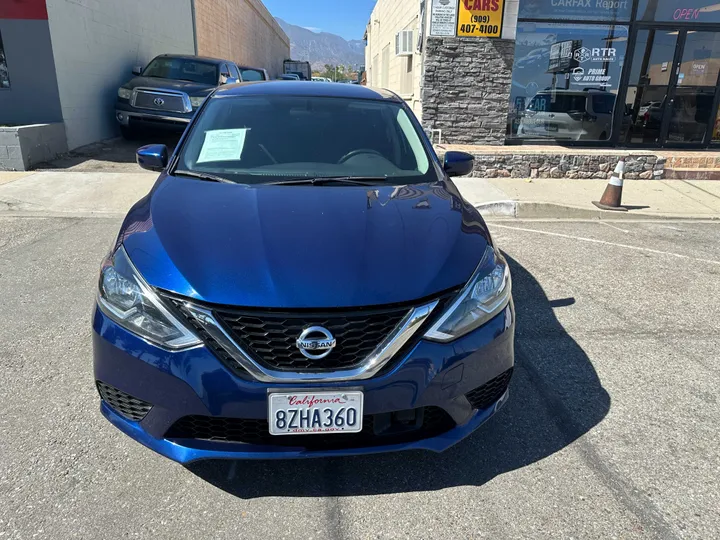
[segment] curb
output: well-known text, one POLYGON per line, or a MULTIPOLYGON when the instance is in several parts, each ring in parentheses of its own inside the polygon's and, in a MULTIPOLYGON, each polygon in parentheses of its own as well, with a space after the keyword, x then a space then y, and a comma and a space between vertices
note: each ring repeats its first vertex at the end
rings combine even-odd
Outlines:
POLYGON ((505 200, 476 204, 475 206, 484 217, 535 219, 581 219, 616 220, 656 220, 660 219, 677 220, 720 220, 720 214, 710 215, 668 214, 653 214, 633 211, 619 212, 579 207, 554 203, 505 200))

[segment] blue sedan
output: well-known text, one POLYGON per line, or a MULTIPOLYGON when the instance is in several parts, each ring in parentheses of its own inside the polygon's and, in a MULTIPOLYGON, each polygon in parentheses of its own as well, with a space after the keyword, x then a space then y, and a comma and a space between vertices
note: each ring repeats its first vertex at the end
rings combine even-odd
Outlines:
POLYGON ((477 210, 464 200, 450 178, 472 172, 473 156, 452 151, 439 160, 409 107, 394 93, 360 86, 287 81, 226 85, 213 92, 198 111, 172 155, 160 144, 138 149, 138 164, 161 174, 149 194, 131 208, 100 271, 96 308, 93 317, 94 373, 104 416, 123 432, 155 451, 181 463, 210 458, 288 458, 358 454, 415 449, 442 451, 473 432, 505 403, 513 367, 515 317, 508 266, 477 210))

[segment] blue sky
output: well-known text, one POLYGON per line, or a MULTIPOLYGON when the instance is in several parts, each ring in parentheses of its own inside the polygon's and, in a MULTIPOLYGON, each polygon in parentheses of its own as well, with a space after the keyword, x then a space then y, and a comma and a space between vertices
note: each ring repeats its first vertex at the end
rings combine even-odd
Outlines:
POLYGON ((376 0, 354 0, 350 1, 332 0, 262 0, 272 15, 283 19, 289 23, 308 28, 314 31, 324 31, 340 35, 346 39, 362 39, 363 34, 376 0))

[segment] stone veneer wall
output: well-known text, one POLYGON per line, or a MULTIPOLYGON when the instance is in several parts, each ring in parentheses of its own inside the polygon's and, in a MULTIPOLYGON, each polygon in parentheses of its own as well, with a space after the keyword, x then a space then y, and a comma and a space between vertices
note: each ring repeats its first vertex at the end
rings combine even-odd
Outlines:
POLYGON ((432 37, 427 40, 425 52, 425 70, 423 84, 423 127, 427 129, 442 129, 442 144, 503 145, 505 140, 515 42, 510 40, 479 38, 438 38, 432 37))
POLYGON ((490 154, 476 154, 474 170, 472 176, 477 177, 547 178, 598 179, 610 178, 620 158, 625 158, 625 179, 660 179, 664 177, 665 158, 655 155, 617 155, 609 154, 600 156, 594 155, 538 154, 508 154, 504 155, 490 154))
POLYGON ((625 158, 625 179, 661 179, 665 177, 666 158, 658 154, 626 153, 620 152, 604 154, 582 154, 555 153, 546 151, 530 152, 524 147, 525 151, 509 152, 507 147, 502 151, 491 153, 484 151, 474 151, 469 147, 458 146, 456 147, 436 146, 436 151, 441 160, 446 150, 458 150, 471 153, 475 158, 473 177, 494 178, 559 178, 582 179, 603 179, 611 176, 620 158, 625 158))

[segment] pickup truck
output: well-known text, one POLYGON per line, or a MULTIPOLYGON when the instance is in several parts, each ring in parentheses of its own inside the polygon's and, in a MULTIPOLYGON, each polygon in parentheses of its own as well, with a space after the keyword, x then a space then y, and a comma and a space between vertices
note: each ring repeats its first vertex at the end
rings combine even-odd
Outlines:
POLYGON ((176 55, 164 54, 153 59, 144 70, 141 66, 136 66, 131 73, 136 76, 118 88, 115 116, 124 138, 133 140, 141 130, 149 128, 160 128, 183 131, 192 119, 196 111, 212 91, 220 85, 245 81, 261 81, 270 79, 265 69, 240 66, 229 60, 187 55, 176 55))

